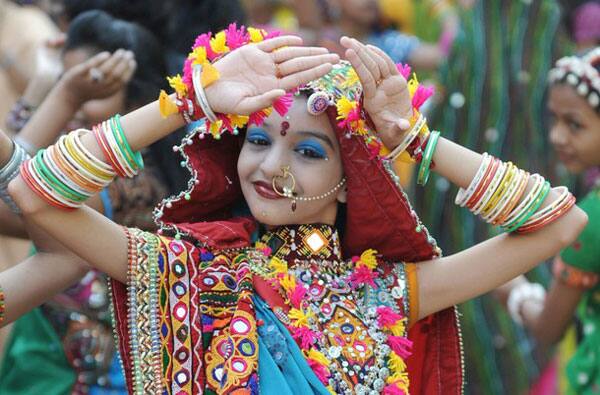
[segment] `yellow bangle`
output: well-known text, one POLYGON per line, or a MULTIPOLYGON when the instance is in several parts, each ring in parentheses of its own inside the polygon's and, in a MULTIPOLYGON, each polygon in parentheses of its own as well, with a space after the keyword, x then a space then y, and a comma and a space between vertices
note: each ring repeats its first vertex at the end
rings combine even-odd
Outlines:
POLYGON ((515 167, 511 162, 507 162, 506 164, 508 168, 505 173, 503 178, 500 182, 499 186, 491 197, 486 205, 482 210, 481 217, 487 217, 490 212, 495 208, 507 189, 514 177, 516 165, 515 167))

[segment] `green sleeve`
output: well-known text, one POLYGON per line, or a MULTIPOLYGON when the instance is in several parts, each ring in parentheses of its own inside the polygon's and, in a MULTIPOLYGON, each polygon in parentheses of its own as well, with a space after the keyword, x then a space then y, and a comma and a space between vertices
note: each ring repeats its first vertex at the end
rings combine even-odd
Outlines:
POLYGON ((588 272, 600 273, 600 189, 596 189, 588 194, 578 205, 581 209, 587 213, 589 221, 586 227, 575 242, 561 252, 561 257, 564 262, 569 265, 588 272))

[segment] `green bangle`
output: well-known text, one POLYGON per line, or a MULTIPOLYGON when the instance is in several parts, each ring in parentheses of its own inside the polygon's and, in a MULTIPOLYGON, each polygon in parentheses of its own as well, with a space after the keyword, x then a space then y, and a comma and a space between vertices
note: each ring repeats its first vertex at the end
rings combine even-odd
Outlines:
POLYGON ((39 176, 43 178, 45 182, 53 188, 57 192, 66 199, 77 202, 81 202, 85 201, 88 197, 79 193, 57 178, 50 169, 48 169, 43 159, 46 149, 39 151, 35 158, 35 164, 37 168, 39 176))
POLYGON ((140 152, 138 151, 134 153, 131 148, 127 140, 121 125, 120 119, 120 115, 118 114, 111 119, 115 126, 119 136, 115 136, 116 140, 120 142, 118 145, 120 149, 125 148, 126 152, 123 152, 126 154, 125 157, 130 165, 134 169, 143 169, 144 165, 143 158, 140 152))
POLYGON ((506 232, 510 233, 515 231, 519 229, 523 224, 527 222, 532 215, 536 213, 548 195, 551 189, 549 181, 545 181, 545 182, 538 195, 531 203, 522 216, 514 221, 513 220, 514 225, 507 229, 506 232))
POLYGON ((425 149, 418 173, 417 183, 423 186, 427 183, 430 173, 430 167, 433 159, 433 155, 435 151, 440 135, 440 131, 432 131, 429 137, 429 140, 425 149))

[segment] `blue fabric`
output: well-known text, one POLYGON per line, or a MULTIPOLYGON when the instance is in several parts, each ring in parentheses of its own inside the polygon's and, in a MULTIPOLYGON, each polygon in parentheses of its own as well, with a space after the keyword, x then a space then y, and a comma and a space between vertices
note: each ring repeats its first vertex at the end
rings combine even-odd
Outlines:
POLYGON ((420 45, 420 41, 416 37, 403 34, 395 30, 391 29, 369 35, 367 42, 380 48, 389 56, 390 56, 395 63, 400 63, 398 62, 407 63, 413 50, 420 45))
POLYGON ((311 369, 297 344, 288 331, 260 297, 253 295, 256 311, 256 319, 265 322, 258 328, 259 358, 259 371, 260 394, 266 394, 291 395, 296 394, 311 394, 330 395, 328 391, 311 369))
POLYGON ((118 354, 119 353, 115 352, 108 374, 108 379, 110 386, 105 387, 91 386, 89 392, 90 395, 127 395, 127 389, 125 380, 121 366, 119 360, 118 354))
POLYGON ((100 193, 100 197, 103 205, 104 212, 104 216, 112 220, 114 215, 112 204, 108 190, 108 188, 104 188, 100 193))

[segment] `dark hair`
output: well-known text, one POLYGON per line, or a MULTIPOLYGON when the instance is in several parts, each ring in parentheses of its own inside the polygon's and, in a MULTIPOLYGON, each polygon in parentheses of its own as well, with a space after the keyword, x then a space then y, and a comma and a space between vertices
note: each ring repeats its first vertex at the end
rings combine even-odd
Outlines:
POLYGON ((138 24, 117 19, 102 10, 91 10, 78 15, 72 22, 67 33, 67 40, 64 51, 84 48, 96 53, 104 51, 113 52, 120 48, 133 51, 138 67, 127 87, 126 104, 128 108, 143 105, 155 99, 160 89, 165 87, 165 80, 166 70, 164 62, 162 46, 152 33, 138 24))
MULTIPOLYGON (((105 51, 113 52, 120 48, 133 51, 137 64, 137 68, 134 75, 127 86, 126 101, 126 106, 131 109, 153 101, 158 97, 159 91, 165 87, 167 74, 162 46, 150 31, 135 23, 118 19, 101 10, 92 10, 81 13, 71 22, 67 35, 65 51, 77 49, 88 49, 94 53, 105 51)), ((171 192, 182 190, 187 181, 187 176, 179 164, 179 159, 173 153, 171 147, 181 137, 172 135, 153 144, 150 148, 152 160, 162 172, 164 181, 171 192)))

